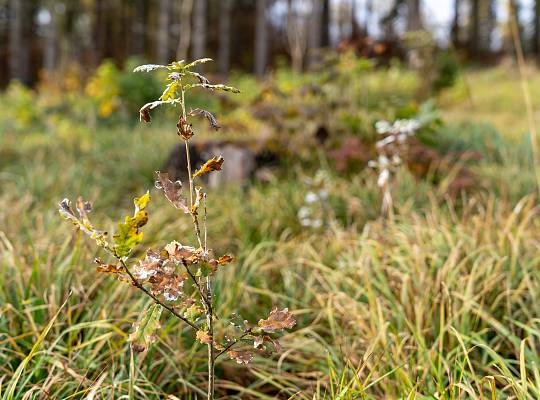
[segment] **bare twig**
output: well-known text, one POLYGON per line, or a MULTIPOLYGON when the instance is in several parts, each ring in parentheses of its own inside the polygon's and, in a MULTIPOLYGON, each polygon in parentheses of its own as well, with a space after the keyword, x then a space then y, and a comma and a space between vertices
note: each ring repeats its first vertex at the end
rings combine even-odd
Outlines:
POLYGON ((234 346, 239 343, 242 339, 250 334, 250 332, 244 332, 242 335, 237 338, 232 342, 228 345, 216 355, 215 359, 217 359, 228 351, 234 346))
POLYGON ((208 300, 204 294, 199 282, 193 274, 189 269, 189 268, 185 261, 183 259, 182 263, 185 268, 186 271, 192 280, 195 285, 200 296, 206 308, 209 304, 208 300))

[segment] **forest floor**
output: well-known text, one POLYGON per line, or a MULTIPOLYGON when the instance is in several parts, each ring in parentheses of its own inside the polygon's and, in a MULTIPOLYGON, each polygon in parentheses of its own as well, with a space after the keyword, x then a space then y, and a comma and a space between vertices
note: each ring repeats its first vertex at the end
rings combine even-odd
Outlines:
MULTIPOLYGON (((498 157, 487 156, 470 167, 478 177, 478 188, 451 199, 439 186, 414 178, 408 171, 400 170, 393 188, 395 215, 393 219, 379 218, 380 197, 375 175, 367 168, 356 174, 338 175, 325 161, 310 170, 296 164, 271 183, 215 189, 209 192, 209 241, 218 254, 230 251, 236 258, 217 279, 215 299, 220 316, 236 312, 255 324, 274 305, 291 309, 299 323, 281 338, 282 352, 273 359, 256 358, 248 367, 221 358, 217 366, 216 391, 221 398, 368 399, 421 399, 502 398, 533 399, 540 398, 540 223, 536 182, 529 158, 516 150, 512 140, 527 141, 527 119, 518 75, 504 68, 468 72, 466 80, 473 100, 469 100, 463 81, 437 99, 445 122, 469 145, 483 147, 490 132, 501 132, 504 141, 495 143, 498 157), (323 227, 304 227, 297 214, 305 206, 314 207, 324 221, 323 227), (316 189, 307 180, 317 175, 329 201, 312 203, 306 195, 316 189), (491 125, 487 131, 472 124, 468 134, 460 121, 491 125)), ((206 349, 183 327, 164 313, 156 344, 146 353, 132 355, 126 339, 146 300, 129 286, 95 271, 94 257, 104 257, 86 237, 76 233, 58 216, 57 203, 65 197, 81 195, 94 203, 93 223, 114 232, 115 222, 132 209, 131 198, 149 189, 153 197, 143 243, 160 247, 172 240, 193 244, 190 221, 169 206, 153 187, 153 171, 161 167, 176 139, 174 124, 170 135, 163 135, 163 127, 111 125, 94 130, 65 128, 59 120, 45 135, 0 128, 0 393, 2 399, 134 398, 147 399, 202 398, 205 389, 206 349)), ((534 105, 540 105, 540 73, 533 72, 531 87, 534 105)))

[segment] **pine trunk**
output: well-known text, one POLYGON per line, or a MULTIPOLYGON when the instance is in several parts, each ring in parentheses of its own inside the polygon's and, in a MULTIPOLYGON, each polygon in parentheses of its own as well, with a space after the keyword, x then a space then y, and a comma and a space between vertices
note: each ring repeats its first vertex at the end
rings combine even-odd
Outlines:
POLYGON ((157 58, 159 62, 164 64, 169 62, 169 35, 170 15, 171 7, 170 0, 159 0, 159 13, 158 17, 157 38, 157 58))
POLYGON ((421 5, 420 0, 407 0, 407 31, 417 31, 422 29, 421 9, 421 5))
POLYGON ((230 67, 231 47, 231 17, 233 2, 232 0, 221 0, 220 7, 219 32, 219 43, 218 58, 219 72, 224 76, 228 75, 230 67))
POLYGON ((9 70, 9 75, 11 79, 16 79, 24 83, 29 83, 29 47, 27 38, 25 34, 24 24, 28 23, 29 19, 27 15, 28 2, 24 0, 10 0, 9 5, 9 11, 10 15, 9 22, 9 58, 8 62, 9 70))
POLYGON ((268 34, 266 13, 267 11, 267 0, 257 0, 256 5, 255 50, 255 62, 254 71, 257 76, 263 76, 266 72, 268 53, 268 34))
POLYGON ((193 28, 192 45, 193 59, 199 59, 205 57, 206 47, 206 31, 207 27, 206 23, 207 5, 207 0, 196 0, 194 6, 194 15, 193 28))

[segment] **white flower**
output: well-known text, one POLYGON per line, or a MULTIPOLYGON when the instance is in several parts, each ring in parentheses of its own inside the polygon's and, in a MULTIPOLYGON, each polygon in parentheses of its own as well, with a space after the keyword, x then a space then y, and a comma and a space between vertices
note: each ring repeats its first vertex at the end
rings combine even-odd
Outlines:
POLYGON ((388 169, 383 169, 380 173, 377 181, 377 185, 382 188, 383 187, 386 185, 389 179, 390 175, 390 173, 388 169))
POLYGON ((312 212, 310 208, 306 207, 301 207, 298 211, 298 218, 302 220, 307 218, 312 215, 311 214, 312 212))
POLYGON ((379 134, 384 134, 388 133, 391 129, 392 128, 389 122, 384 120, 382 120, 377 122, 376 122, 375 126, 376 130, 379 134))
POLYGON ((383 147, 392 143, 396 140, 396 137, 392 135, 393 136, 388 136, 381 140, 376 142, 376 147, 379 148, 383 147))
POLYGON ((314 203, 319 200, 319 199, 316 193, 309 191, 311 192, 306 193, 305 197, 305 201, 307 204, 311 204, 314 203))
POLYGON ((323 223, 321 219, 316 219, 312 221, 311 226, 314 228, 319 228, 321 227, 323 223))
POLYGON ((304 218, 300 220, 301 225, 305 227, 310 227, 312 223, 311 219, 307 218, 304 218))
POLYGON ((379 167, 384 168, 388 166, 390 164, 390 160, 384 155, 379 155, 378 159, 378 163, 379 167))

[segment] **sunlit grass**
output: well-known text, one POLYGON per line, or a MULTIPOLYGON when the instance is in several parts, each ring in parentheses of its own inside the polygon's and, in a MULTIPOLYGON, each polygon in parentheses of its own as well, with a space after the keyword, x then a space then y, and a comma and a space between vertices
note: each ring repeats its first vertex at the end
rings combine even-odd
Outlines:
MULTIPOLYGON (((498 398, 537 399, 540 395, 539 349, 540 235, 534 179, 527 158, 505 142, 487 141, 490 130, 453 124, 446 133, 449 137, 464 130, 464 145, 472 148, 473 138, 486 157, 471 167, 479 177, 477 190, 451 200, 438 188, 401 170, 394 191, 396 214, 393 222, 378 219, 379 196, 374 177, 368 170, 352 176, 337 176, 323 163, 318 167, 328 174, 329 207, 325 210, 326 226, 322 229, 302 228, 296 216, 308 189, 304 181, 311 172, 296 165, 273 183, 220 189, 222 193, 209 192, 211 233, 216 249, 230 249, 237 258, 217 281, 218 315, 236 310, 251 321, 274 304, 291 307, 299 321, 296 329, 282 338, 283 352, 274 360, 257 359, 249 368, 222 359, 217 367, 217 391, 222 398, 367 399, 479 399, 498 398)), ((125 339, 144 302, 132 288, 96 274, 92 259, 99 254, 83 236, 76 234, 58 217, 55 204, 67 194, 81 194, 95 203, 95 224, 109 229, 130 206, 130 197, 153 187, 152 172, 162 166, 176 137, 155 125, 149 128, 51 128, 45 136, 32 130, 22 133, 10 129, 0 133, 0 399, 132 398, 149 399, 202 397, 205 389, 204 347, 198 344, 171 319, 163 317, 158 343, 146 354, 132 355, 125 339)), ((469 76, 476 102, 473 114, 455 88, 442 100, 447 118, 479 120, 483 115, 509 137, 518 137, 527 129, 520 104, 519 82, 504 69, 469 76), (497 80, 505 89, 494 87, 497 80)), ((190 224, 164 203, 163 199, 155 195, 149 209, 150 221, 145 233, 145 244, 162 246, 166 240, 192 241, 190 224)), ((392 86, 382 80, 371 83, 374 92, 392 86)), ((533 88, 540 87, 540 77, 534 77, 533 88)))

